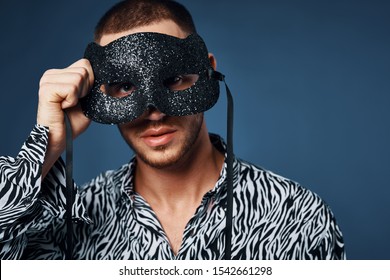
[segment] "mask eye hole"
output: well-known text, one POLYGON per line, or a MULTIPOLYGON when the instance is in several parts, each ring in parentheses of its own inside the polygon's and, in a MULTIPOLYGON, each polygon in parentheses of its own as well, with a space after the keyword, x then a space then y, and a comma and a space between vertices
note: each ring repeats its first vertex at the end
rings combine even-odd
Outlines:
POLYGON ((136 87, 133 83, 129 82, 118 82, 114 83, 110 83, 101 85, 100 90, 104 93, 110 96, 117 98, 122 98, 128 96, 133 93, 136 89, 136 87))
POLYGON ((163 83, 165 87, 173 91, 178 91, 187 89, 194 85, 197 81, 200 75, 196 74, 186 74, 184 75, 179 75, 165 79, 163 83))

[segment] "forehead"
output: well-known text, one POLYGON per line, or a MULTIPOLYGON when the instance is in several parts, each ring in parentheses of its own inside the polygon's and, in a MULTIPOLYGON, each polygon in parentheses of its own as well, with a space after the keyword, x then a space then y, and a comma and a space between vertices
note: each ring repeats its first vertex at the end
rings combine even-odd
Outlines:
POLYGON ((189 35, 180 28, 176 23, 171 20, 161 20, 163 21, 156 22, 149 25, 140 26, 129 30, 117 33, 109 34, 103 34, 99 42, 96 42, 102 46, 104 46, 115 40, 116 40, 124 36, 136 33, 147 32, 153 32, 165 34, 184 39, 189 35))

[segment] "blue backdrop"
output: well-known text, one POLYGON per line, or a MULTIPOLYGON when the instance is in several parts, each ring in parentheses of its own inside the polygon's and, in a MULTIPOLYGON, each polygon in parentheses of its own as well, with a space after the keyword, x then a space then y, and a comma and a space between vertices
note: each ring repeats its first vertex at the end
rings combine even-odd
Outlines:
MULTIPOLYGON (((368 0, 338 0, 316 1, 311 0, 221 1, 198 1, 182 0, 192 13, 199 32, 217 58, 219 70, 225 74, 235 99, 235 151, 236 155, 299 182, 320 195, 332 208, 344 233, 348 257, 352 259, 390 259, 390 187, 388 178, 390 174, 390 16, 390 1, 368 0)), ((39 78, 47 68, 64 68, 81 57, 87 43, 91 41, 94 26, 98 19, 115 1, 76 0, 58 1, 41 0, 37 1, 0 1, 1 42, 0 47, 1 123, 0 154, 15 156, 35 122, 39 78)), ((93 124, 88 131, 75 141, 75 180, 81 184, 103 170, 115 168, 128 161, 132 153, 123 142, 115 126, 93 124)), ((226 99, 223 91, 218 105, 206 114, 209 130, 225 135, 226 99)))

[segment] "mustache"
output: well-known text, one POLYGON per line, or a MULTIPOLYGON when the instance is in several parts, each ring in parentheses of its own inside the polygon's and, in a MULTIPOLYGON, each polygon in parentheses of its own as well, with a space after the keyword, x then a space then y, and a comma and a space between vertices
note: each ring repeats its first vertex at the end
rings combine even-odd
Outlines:
POLYGON ((165 125, 169 125, 172 123, 172 119, 168 116, 165 116, 159 120, 153 120, 143 119, 136 123, 137 127, 153 128, 157 128, 162 126, 165 125))
POLYGON ((135 130, 137 135, 139 135, 145 131, 149 129, 157 129, 163 127, 171 128, 178 125, 175 121, 175 119, 170 116, 165 116, 159 120, 154 120, 142 119, 138 121, 132 125, 135 130))

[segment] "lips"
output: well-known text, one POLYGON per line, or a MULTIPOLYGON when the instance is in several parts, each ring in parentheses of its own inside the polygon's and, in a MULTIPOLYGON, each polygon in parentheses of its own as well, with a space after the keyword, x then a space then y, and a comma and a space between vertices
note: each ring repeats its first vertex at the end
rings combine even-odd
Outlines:
POLYGON ((151 128, 147 129, 144 133, 141 134, 141 138, 144 142, 147 145, 151 147, 156 147, 165 145, 169 143, 173 138, 176 131, 177 130, 172 128, 166 127, 159 127, 157 128, 151 128))

